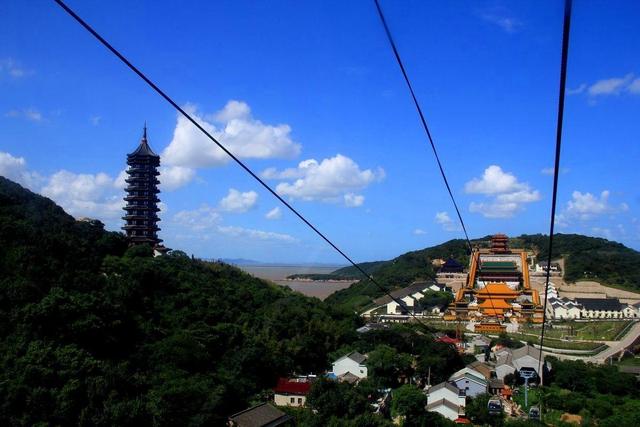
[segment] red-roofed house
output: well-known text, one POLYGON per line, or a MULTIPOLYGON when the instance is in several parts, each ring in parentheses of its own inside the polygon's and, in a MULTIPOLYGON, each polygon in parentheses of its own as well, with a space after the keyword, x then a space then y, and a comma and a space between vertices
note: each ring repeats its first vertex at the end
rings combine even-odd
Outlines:
POLYGON ((296 378, 292 379, 284 378, 279 378, 277 385, 274 389, 274 403, 279 406, 304 406, 306 402, 306 397, 310 390, 311 386, 311 382, 306 378, 296 378))

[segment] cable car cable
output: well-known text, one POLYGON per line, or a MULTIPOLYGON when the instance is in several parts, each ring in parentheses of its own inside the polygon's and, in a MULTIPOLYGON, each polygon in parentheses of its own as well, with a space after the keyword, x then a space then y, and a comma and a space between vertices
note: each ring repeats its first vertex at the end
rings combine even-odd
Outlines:
MULTIPOLYGON (((422 124, 433 152, 441 175, 463 230, 469 251, 470 257, 474 258, 473 248, 469 238, 467 230, 460 211, 445 173, 430 130, 419 102, 397 48, 381 7, 378 0, 374 0, 376 8, 391 48, 401 71, 422 124)), ((493 300, 489 289, 485 283, 484 289, 486 289, 489 301, 490 301, 494 315, 499 322, 493 300)), ((476 265, 478 272, 482 272, 480 264, 480 258, 478 255, 478 261, 476 265)))
MULTIPOLYGON (((188 113, 182 108, 139 69, 134 65, 76 13, 61 0, 54 0, 65 12, 73 18, 130 69, 142 79, 150 87, 221 149, 243 169, 311 229, 363 275, 401 307, 408 308, 407 304, 403 301, 395 297, 383 286, 379 283, 326 236, 299 212, 279 195, 264 181, 245 164, 207 131, 188 113)), ((419 319, 411 311, 407 311, 419 324, 429 330, 430 328, 419 319)))
POLYGON ((569 42, 572 5, 572 0, 565 0, 561 58, 561 60, 557 120, 554 169, 552 198, 547 267, 545 285, 543 312, 543 321, 540 340, 539 367, 539 374, 542 379, 542 349, 544 341, 544 335, 546 324, 547 295, 549 286, 550 274, 550 268, 552 257, 554 231, 557 196, 561 148, 564 113, 564 106, 566 82, 569 42))

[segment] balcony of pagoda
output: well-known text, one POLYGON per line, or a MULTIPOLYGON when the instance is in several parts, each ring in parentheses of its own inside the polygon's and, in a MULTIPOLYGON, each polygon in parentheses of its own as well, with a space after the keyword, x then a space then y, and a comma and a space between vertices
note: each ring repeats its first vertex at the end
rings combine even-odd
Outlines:
POLYGON ((126 230, 138 230, 145 231, 143 230, 156 232, 160 230, 160 228, 156 225, 150 226, 152 225, 125 224, 122 228, 126 230))
POLYGON ((139 220, 145 220, 155 222, 159 222, 160 218, 156 216, 151 217, 147 215, 141 214, 143 215, 133 214, 128 214, 120 218, 128 222, 130 221, 139 220))
MULTIPOLYGON (((154 195, 158 193, 153 193, 152 195, 146 194, 148 195, 143 195, 131 194, 126 196, 123 200, 128 201, 148 201, 154 203, 159 203, 160 199, 156 196, 154 195)), ((146 190, 142 190, 140 191, 144 191, 146 190)))
POLYGON ((161 173, 154 168, 152 167, 145 167, 137 165, 131 165, 126 171, 126 173, 130 174, 139 173, 146 173, 151 174, 156 176, 160 174, 161 173))
POLYGON ((152 193, 157 194, 161 191, 160 190, 148 184, 144 184, 146 185, 130 185, 124 189, 126 192, 139 191, 143 191, 154 192, 152 193))
POLYGON ((154 177, 146 176, 131 176, 127 178, 125 178, 125 182, 129 184, 137 182, 144 183, 158 184, 160 183, 158 179, 154 177))
POLYGON ((127 211, 136 210, 152 211, 157 212, 161 210, 154 204, 141 205, 137 204, 127 204, 123 209, 127 211))

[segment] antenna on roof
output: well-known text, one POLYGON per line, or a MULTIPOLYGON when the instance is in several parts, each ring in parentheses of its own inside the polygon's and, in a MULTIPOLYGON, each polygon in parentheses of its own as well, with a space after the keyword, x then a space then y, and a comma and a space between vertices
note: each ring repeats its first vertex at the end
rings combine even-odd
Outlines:
POLYGON ((143 135, 142 139, 146 141, 147 137, 147 124, 145 119, 143 130, 143 135))

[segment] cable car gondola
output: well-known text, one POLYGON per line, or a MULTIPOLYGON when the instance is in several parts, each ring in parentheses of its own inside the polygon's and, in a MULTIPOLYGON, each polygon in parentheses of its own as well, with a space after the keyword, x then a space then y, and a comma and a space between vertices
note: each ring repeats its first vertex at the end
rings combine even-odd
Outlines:
POLYGON ((496 398, 493 398, 488 401, 487 406, 488 411, 490 415, 500 415, 503 411, 503 406, 501 400, 496 398))

